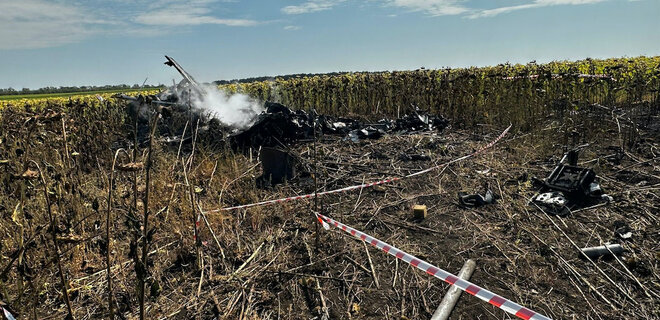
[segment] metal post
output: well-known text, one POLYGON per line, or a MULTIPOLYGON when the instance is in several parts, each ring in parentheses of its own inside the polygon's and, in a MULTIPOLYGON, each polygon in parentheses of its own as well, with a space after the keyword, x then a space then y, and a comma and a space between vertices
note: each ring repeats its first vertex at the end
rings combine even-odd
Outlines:
MULTIPOLYGON (((431 320, 447 320, 449 317, 462 292, 459 288, 455 286, 451 286, 448 291, 445 295, 441 303, 432 316, 431 320)), ((458 275, 461 279, 465 280, 469 280, 476 266, 476 264, 473 260, 469 259, 465 263, 460 271, 458 275)))

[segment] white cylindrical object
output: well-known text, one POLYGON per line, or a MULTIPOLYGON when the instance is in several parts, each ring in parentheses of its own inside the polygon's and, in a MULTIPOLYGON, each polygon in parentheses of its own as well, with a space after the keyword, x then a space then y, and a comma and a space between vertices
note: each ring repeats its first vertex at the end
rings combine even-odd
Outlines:
MULTIPOLYGON (((431 320, 447 320, 449 317, 461 294, 462 290, 455 286, 451 286, 445 295, 441 303, 432 316, 431 320)), ((476 264, 473 260, 469 259, 465 263, 459 273, 458 277, 464 280, 469 280, 474 270, 475 270, 476 264)))

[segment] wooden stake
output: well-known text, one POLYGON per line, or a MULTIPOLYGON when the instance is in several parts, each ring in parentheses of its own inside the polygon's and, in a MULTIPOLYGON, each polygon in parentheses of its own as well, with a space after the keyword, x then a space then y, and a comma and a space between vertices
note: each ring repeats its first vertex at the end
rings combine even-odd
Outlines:
POLYGON ((371 258, 369 253, 368 248, 365 242, 363 242, 368 259, 368 260, 370 267, 372 276, 375 284, 378 289, 380 287, 379 284, 375 269, 371 258))

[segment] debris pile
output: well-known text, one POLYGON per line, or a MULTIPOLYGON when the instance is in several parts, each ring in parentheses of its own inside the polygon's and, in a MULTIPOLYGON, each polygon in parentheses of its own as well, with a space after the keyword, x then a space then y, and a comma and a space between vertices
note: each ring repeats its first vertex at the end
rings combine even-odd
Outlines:
POLYGON ((386 134, 403 134, 430 131, 441 131, 449 125, 448 120, 440 116, 432 115, 417 110, 398 119, 381 119, 374 123, 364 123, 358 120, 317 114, 316 111, 292 110, 281 104, 267 101, 263 106, 264 111, 258 114, 251 108, 246 113, 241 110, 232 110, 232 117, 245 118, 239 122, 247 125, 243 126, 222 122, 226 115, 220 114, 211 114, 193 106, 195 101, 208 101, 204 96, 208 94, 203 84, 199 83, 172 58, 167 55, 165 64, 173 67, 184 77, 179 83, 157 94, 146 96, 133 97, 121 94, 115 96, 131 102, 130 112, 138 118, 139 125, 138 134, 142 142, 146 140, 149 111, 156 112, 171 120, 161 122, 160 134, 166 142, 176 146, 182 139, 184 125, 173 125, 175 121, 187 120, 193 123, 200 121, 199 133, 210 134, 215 142, 228 140, 233 146, 242 147, 281 147, 293 142, 310 140, 321 135, 336 135, 355 142, 365 139, 377 139, 386 134))
POLYGON ((382 119, 375 123, 363 123, 357 120, 344 118, 337 118, 325 115, 319 115, 314 111, 308 113, 302 110, 294 111, 285 106, 278 103, 266 102, 264 112, 258 116, 254 124, 247 129, 229 136, 238 146, 282 146, 295 141, 310 140, 319 135, 335 135, 344 136, 349 140, 356 142, 365 139, 377 139, 386 134, 402 134, 436 130, 440 131, 448 126, 448 120, 439 116, 423 114, 418 111, 411 115, 407 115, 396 120, 382 119))

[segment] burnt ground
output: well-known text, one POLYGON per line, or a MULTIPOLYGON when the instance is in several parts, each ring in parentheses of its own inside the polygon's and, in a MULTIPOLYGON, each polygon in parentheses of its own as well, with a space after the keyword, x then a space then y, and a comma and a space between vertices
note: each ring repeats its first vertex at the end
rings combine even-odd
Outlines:
MULTIPOLYGON (((311 215, 315 209, 455 274, 467 259, 475 259, 477 267, 470 281, 554 319, 660 319, 659 228, 660 170, 657 156, 660 143, 658 131, 639 129, 631 146, 612 120, 598 123, 598 128, 550 123, 533 132, 516 132, 516 128, 489 152, 431 173, 386 185, 320 198, 206 215, 218 242, 201 221, 203 271, 196 270, 192 214, 180 162, 176 162, 176 151, 156 146, 150 223, 155 226, 150 256, 147 315, 152 319, 322 319, 325 304, 329 319, 429 319, 449 286, 334 229, 325 232, 311 215), (527 202, 540 189, 531 182, 531 177, 546 178, 569 145, 591 144, 581 153, 580 164, 594 169, 605 192, 615 199, 610 203, 588 205, 563 218, 548 215, 527 202), (594 264, 578 258, 578 247, 601 245, 606 242, 619 243, 628 251, 617 260, 596 260, 594 264), (499 198, 496 204, 477 208, 464 208, 458 205, 457 191, 483 193, 488 186, 499 198), (413 219, 411 206, 422 203, 428 207, 428 217, 421 222, 413 219), (613 231, 626 224, 633 233, 629 240, 619 240, 613 231), (372 276, 369 256, 377 279, 372 276), (622 153, 614 149, 624 144, 622 153)), ((255 189, 255 178, 260 175, 256 152, 209 151, 199 146, 189 177, 204 210, 314 192, 314 171, 320 191, 403 175, 468 154, 496 137, 504 127, 482 126, 471 130, 448 128, 443 133, 394 136, 355 143, 330 138, 318 143, 314 162, 314 146, 305 142, 291 147, 302 161, 299 178, 267 190, 255 189), (408 160, 400 155, 427 154, 432 160, 408 160)), ((67 170, 63 181, 76 186, 58 194, 61 204, 54 206, 63 243, 61 251, 76 319, 107 318, 107 289, 103 257, 105 245, 103 232, 111 151, 108 146, 87 170, 82 162, 67 170)), ((2 299, 23 319, 35 313, 41 318, 58 319, 66 315, 56 269, 47 252, 52 252, 45 226, 45 207, 40 182, 28 181, 26 210, 32 217, 23 232, 37 239, 29 246, 23 268, 12 267, 3 282, 2 299)), ((130 256, 132 235, 128 224, 132 197, 131 174, 117 173, 112 225, 114 295, 123 318, 138 318, 134 268, 130 256)), ((2 269, 17 246, 19 224, 13 220, 20 182, 10 181, 2 198, 2 269)), ((453 312, 452 319, 509 319, 513 316, 464 293, 453 312)), ((54 168, 46 175, 54 186, 62 157, 40 152, 38 140, 23 159, 43 159, 54 168)), ((57 123, 42 125, 44 143, 56 150, 64 150, 57 123)), ((11 159, 4 172, 17 172, 20 161, 5 142, 3 154, 11 159)), ((144 185, 143 172, 138 174, 139 185, 144 185)))

